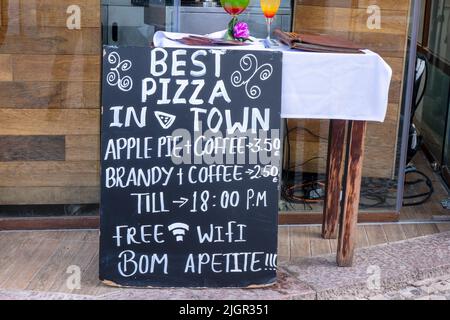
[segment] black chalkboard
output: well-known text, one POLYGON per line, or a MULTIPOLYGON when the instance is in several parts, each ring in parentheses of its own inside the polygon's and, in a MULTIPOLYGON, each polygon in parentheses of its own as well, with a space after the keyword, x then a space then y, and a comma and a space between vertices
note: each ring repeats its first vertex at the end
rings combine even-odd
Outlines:
POLYGON ((275 283, 276 278, 278 197, 280 148, 280 118, 282 57, 281 52, 209 49, 172 49, 105 46, 103 50, 101 161, 101 212, 100 277, 105 283, 123 286, 158 287, 243 287, 275 283))

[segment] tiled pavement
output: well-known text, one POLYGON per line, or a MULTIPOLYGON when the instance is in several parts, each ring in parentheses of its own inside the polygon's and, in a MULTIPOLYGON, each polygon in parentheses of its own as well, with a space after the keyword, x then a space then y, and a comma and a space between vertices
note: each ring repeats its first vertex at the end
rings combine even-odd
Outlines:
MULTIPOLYGON (((294 259, 281 263, 278 282, 275 286, 256 289, 128 289, 106 287, 98 282, 96 267, 98 261, 83 254, 83 249, 96 248, 96 242, 84 236, 78 240, 78 234, 69 235, 77 241, 68 246, 64 245, 58 249, 56 254, 36 251, 41 244, 24 239, 23 243, 9 243, 9 253, 0 260, 0 299, 189 299, 199 300, 226 299, 238 300, 253 299, 414 299, 448 299, 450 290, 450 232, 446 232, 403 241, 385 244, 357 250, 354 266, 350 268, 337 268, 334 254, 316 257, 294 259), (73 255, 82 265, 82 289, 67 289, 66 282, 67 276, 65 264, 71 261, 73 255), (32 273, 33 264, 38 263, 38 257, 52 256, 37 275, 32 273), (27 268, 18 271, 17 266, 26 262, 27 268), (28 248, 30 252, 22 252, 28 248)), ((59 239, 53 239, 55 248, 59 239)))
MULTIPOLYGON (((396 290, 388 291, 375 295, 369 297, 370 300, 450 300, 450 274, 445 274, 447 275, 432 278, 410 283, 403 288, 396 290)), ((357 299, 359 297, 348 297, 349 299, 353 298, 357 299)))

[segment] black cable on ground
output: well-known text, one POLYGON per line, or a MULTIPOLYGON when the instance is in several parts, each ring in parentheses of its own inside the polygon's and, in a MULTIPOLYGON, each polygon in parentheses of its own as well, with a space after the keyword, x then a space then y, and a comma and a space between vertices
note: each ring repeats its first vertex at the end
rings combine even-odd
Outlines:
POLYGON ((421 200, 407 203, 408 202, 403 201, 403 206, 408 207, 413 206, 417 206, 426 203, 432 196, 434 192, 434 188, 431 180, 427 175, 420 171, 416 170, 411 170, 413 171, 408 171, 404 174, 406 175, 414 173, 420 175, 426 180, 420 179, 408 182, 405 182, 405 185, 410 185, 408 186, 417 185, 421 183, 425 183, 428 188, 428 191, 423 193, 412 195, 406 196, 402 199, 407 200, 418 199, 422 198, 421 200))
MULTIPOLYGON (((324 194, 319 194, 317 190, 325 190, 325 183, 323 179, 304 179, 304 172, 296 170, 315 160, 323 159, 323 157, 314 157, 305 161, 300 164, 291 165, 291 152, 290 133, 298 129, 304 130, 311 135, 325 141, 329 140, 320 136, 305 127, 299 126, 289 129, 287 119, 285 119, 286 133, 284 136, 284 142, 286 159, 285 163, 287 168, 283 170, 283 179, 281 187, 281 195, 288 203, 297 204, 303 204, 306 210, 306 206, 312 209, 311 204, 319 203, 324 200, 324 194), (299 175, 301 183, 294 183, 299 175)), ((397 191, 397 184, 395 180, 391 180, 372 178, 363 178, 361 192, 361 199, 360 208, 367 209, 385 208, 389 206, 388 200, 396 200, 395 195, 397 191)), ((434 192, 434 188, 431 180, 424 173, 413 168, 409 168, 404 175, 417 174, 425 179, 417 179, 413 181, 405 182, 405 186, 414 186, 424 182, 429 191, 418 194, 410 195, 404 195, 403 206, 407 207, 420 205, 426 203, 432 196, 434 192), (411 201, 416 199, 421 199, 417 201, 411 201)))

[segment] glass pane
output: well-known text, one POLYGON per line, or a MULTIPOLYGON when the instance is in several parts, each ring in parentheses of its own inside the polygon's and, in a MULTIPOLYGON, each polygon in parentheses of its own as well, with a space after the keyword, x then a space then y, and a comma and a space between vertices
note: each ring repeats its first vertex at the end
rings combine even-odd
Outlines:
POLYGON ((447 128, 448 98, 450 87, 450 46, 449 41, 450 31, 450 2, 441 0, 433 0, 431 4, 429 44, 428 68, 425 95, 421 106, 416 115, 416 122, 424 138, 424 143, 436 161, 441 164, 447 153, 444 149, 444 144, 447 128))
MULTIPOLYGON (((179 13, 179 30, 183 32, 201 34, 209 33, 226 29, 230 17, 221 6, 219 0, 213 1, 199 0, 201 1, 181 0, 181 5, 179 13)), ((263 38, 267 36, 265 20, 261 10, 259 0, 250 0, 249 7, 239 16, 239 20, 249 23, 251 35, 257 37, 263 38)), ((289 31, 291 27, 291 0, 282 0, 273 24, 273 28, 279 27, 289 31)))
POLYGON ((428 76, 429 78, 421 112, 420 127, 423 132, 425 142, 428 148, 439 163, 442 161, 442 166, 448 166, 449 156, 448 146, 449 142, 448 114, 449 108, 448 103, 450 87, 450 46, 449 41, 450 31, 450 2, 441 0, 436 0, 432 2, 430 22, 429 49, 431 57, 428 76))
POLYGON ((127 46, 149 46, 155 32, 159 30, 173 31, 177 24, 177 11, 173 5, 173 1, 153 0, 149 1, 137 0, 102 0, 102 10, 103 44, 127 46))
POLYGON ((446 117, 448 108, 448 104, 447 104, 450 85, 450 77, 441 70, 434 65, 430 64, 429 65, 427 85, 422 105, 416 114, 416 123, 422 134, 427 148, 439 163, 442 159, 444 138, 446 134, 446 117))
MULTIPOLYGON (((446 140, 444 154, 444 164, 447 168, 447 171, 449 167, 450 169, 450 127, 447 127, 446 140)), ((448 106, 448 114, 447 123, 449 123, 450 119, 450 87, 449 87, 448 106)), ((446 180, 447 184, 450 184, 450 181, 446 180)), ((450 75, 449 77, 449 82, 450 80, 450 75)))
POLYGON ((429 47, 430 51, 439 58, 444 60, 448 63, 450 63, 450 45, 449 41, 450 33, 450 2, 443 0, 433 0, 432 3, 432 7, 430 20, 430 24, 429 47))
MULTIPOLYGON (((398 210, 397 198, 400 150, 401 150, 402 89, 406 59, 409 52, 407 41, 411 24, 410 9, 411 1, 377 1, 375 5, 370 5, 365 1, 350 1, 331 0, 318 2, 313 4, 309 1, 296 1, 293 31, 331 34, 349 39, 380 54, 393 70, 393 74, 387 116, 384 123, 369 123, 367 132, 361 195, 361 211, 392 213, 398 210)), ((285 212, 300 212, 321 213, 323 204, 324 182, 326 167, 326 159, 328 144, 328 121, 298 121, 290 120, 288 124, 289 142, 286 153, 287 160, 284 167, 285 176, 283 189, 285 190, 284 199, 280 206, 285 212)))
MULTIPOLYGON (((134 1, 126 0, 102 0, 103 44, 146 46, 151 42, 155 31, 161 30, 168 31, 175 31, 198 34, 206 34, 226 29, 228 23, 231 18, 220 5, 220 1, 204 0, 180 0, 172 1, 154 0, 146 1, 138 0, 134 1)), ((257 37, 266 37, 266 24, 260 6, 259 0, 251 0, 245 12, 239 15, 239 20, 249 23, 251 30, 251 35, 257 37)), ((281 27, 285 30, 291 30, 291 0, 282 0, 280 7, 273 24, 273 28, 281 27)))

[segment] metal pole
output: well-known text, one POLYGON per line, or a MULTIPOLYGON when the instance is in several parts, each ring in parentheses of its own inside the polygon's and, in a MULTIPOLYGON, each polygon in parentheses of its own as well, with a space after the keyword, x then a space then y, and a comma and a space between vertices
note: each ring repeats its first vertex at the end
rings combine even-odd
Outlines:
POLYGON ((173 26, 173 32, 180 32, 180 14, 181 0, 174 0, 174 5, 173 3, 174 8, 173 23, 172 28, 173 26))
POLYGON ((417 44, 419 29, 420 14, 421 9, 420 0, 412 0, 412 14, 410 44, 410 48, 407 61, 408 65, 406 69, 406 87, 404 91, 404 103, 403 107, 404 111, 403 116, 403 123, 401 137, 400 156, 400 160, 398 176, 397 200, 396 209, 399 213, 402 207, 404 192, 405 173, 409 135, 411 112, 411 108, 413 103, 412 99, 413 95, 415 76, 416 59, 417 55, 417 44))

